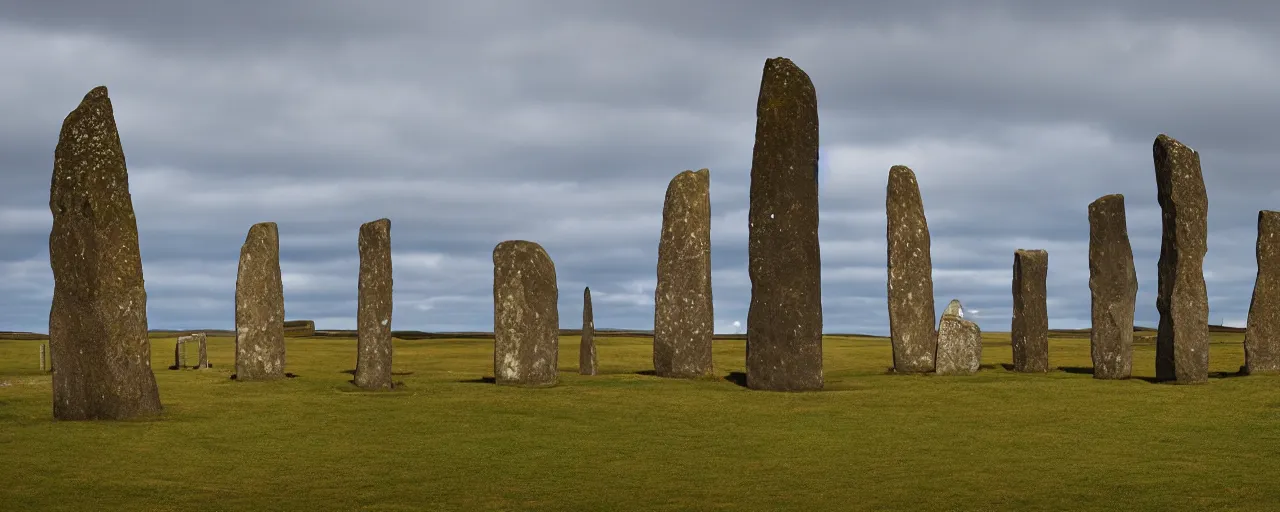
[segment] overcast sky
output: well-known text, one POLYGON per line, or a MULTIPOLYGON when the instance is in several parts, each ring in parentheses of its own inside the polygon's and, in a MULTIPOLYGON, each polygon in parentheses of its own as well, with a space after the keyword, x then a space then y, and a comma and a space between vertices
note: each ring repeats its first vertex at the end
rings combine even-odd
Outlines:
POLYGON ((1105 194, 1124 193, 1139 282, 1137 323, 1153 326, 1160 225, 1151 149, 1156 134, 1167 133, 1200 152, 1209 195, 1209 248, 1205 263, 1211 322, 1244 325, 1255 275, 1257 210, 1280 207, 1280 14, 1280 3, 1171 0, 1148 2, 1003 2, 551 1, 0 1, 0 330, 46 331, 53 282, 48 257, 50 175, 61 121, 93 86, 107 85, 115 108, 138 222, 151 328, 233 328, 236 261, 247 230, 256 221, 278 222, 287 316, 335 329, 355 327, 358 225, 384 216, 392 220, 396 330, 492 330, 492 249, 500 240, 525 239, 541 243, 557 265, 562 327, 580 327, 582 287, 591 286, 597 327, 651 329, 662 202, 668 181, 682 170, 711 169, 713 283, 717 332, 731 332, 746 319, 750 288, 746 269, 748 189, 758 87, 765 58, 787 56, 808 73, 817 89, 821 132, 820 225, 825 332, 887 333, 884 192, 890 166, 909 165, 918 175, 930 229, 937 309, 958 297, 984 330, 1009 330, 1013 250, 1041 248, 1049 251, 1048 308, 1051 328, 1089 326, 1087 203, 1105 194))

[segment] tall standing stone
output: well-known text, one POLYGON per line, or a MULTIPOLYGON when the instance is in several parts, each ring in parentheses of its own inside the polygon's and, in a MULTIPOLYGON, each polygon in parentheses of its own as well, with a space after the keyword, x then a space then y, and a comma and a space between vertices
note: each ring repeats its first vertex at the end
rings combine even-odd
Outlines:
POLYGON ((1245 359, 1245 372, 1251 374, 1280 372, 1280 235, 1280 211, 1259 211, 1256 248, 1257 274, 1249 311, 1244 343, 1245 359))
POLYGON ((392 389, 392 346, 391 325, 393 309, 393 278, 389 219, 384 218, 363 224, 360 228, 358 238, 360 265, 358 278, 357 345, 357 364, 353 381, 356 386, 366 389, 392 389))
POLYGON ((285 353, 283 326, 285 312, 279 258, 278 227, 273 221, 252 225, 241 251, 236 286, 236 378, 241 381, 270 380, 284 377, 285 353))
POLYGON ((1046 251, 1017 249, 1015 253, 1013 272, 1013 313, 1011 329, 1011 337, 1014 371, 1021 372, 1047 372, 1049 368, 1047 333, 1048 329, 1046 292, 1048 256, 1046 251))
POLYGON ((1093 377, 1097 379, 1125 379, 1130 377, 1132 368, 1132 348, 1134 321, 1138 283, 1128 234, 1124 199, 1123 195, 1114 194, 1101 197, 1088 205, 1088 216, 1090 228, 1089 259, 1092 328, 1090 333, 1092 362, 1094 367, 1093 377))
POLYGON ((693 378, 713 374, 712 345, 714 321, 711 280, 709 170, 702 169, 696 172, 687 170, 674 177, 669 184, 664 202, 662 232, 659 244, 655 301, 653 363, 656 375, 664 377, 693 378))
POLYGON ((969 375, 980 371, 982 347, 981 340, 981 330, 977 324, 964 318, 961 303, 957 300, 952 300, 942 314, 937 331, 936 373, 940 375, 969 375))
POLYGON ((1158 266, 1158 287, 1156 304, 1160 319, 1157 335, 1156 380, 1180 383, 1205 383, 1208 378, 1209 345, 1207 292, 1203 272, 1203 261, 1207 251, 1207 197, 1198 152, 1161 133, 1153 143, 1153 156, 1158 188, 1158 201, 1162 210, 1162 243, 1158 266))
POLYGON ((198 343, 198 361, 195 369, 207 369, 211 367, 208 359, 207 350, 207 336, 205 332, 201 332, 191 335, 198 343))
POLYGON ((49 355, 57 354, 57 365, 53 372, 53 416, 62 420, 121 419, 153 415, 163 410, 152 366, 146 307, 147 303, 135 216, 131 200, 126 164, 107 87, 98 86, 86 94, 79 106, 65 117, 55 151, 49 204, 53 219, 49 242, 50 263, 55 283, 49 319, 49 355))
POLYGON ((494 371, 496 384, 536 387, 557 385, 559 330, 558 305, 558 290, 554 263, 538 243, 520 240, 500 242, 493 251, 494 273, 494 332, 495 336, 494 371))
POLYGON ((596 375, 598 363, 596 348, 594 341, 594 325, 592 304, 589 286, 584 291, 583 322, 581 333, 579 356, 579 374, 584 375, 596 375))
POLYGON ((817 178, 819 137, 816 92, 808 75, 788 59, 778 57, 765 61, 757 107, 757 122, 751 173, 749 217, 749 270, 752 292, 747 322, 746 384, 750 389, 784 391, 818 390, 823 387, 821 277, 818 231, 819 211, 817 178))
POLYGON ((929 232, 918 184, 913 171, 905 166, 893 166, 889 172, 886 200, 887 224, 887 284, 888 308, 894 370, 900 373, 934 372, 937 349, 937 334, 934 328, 934 304, 929 232))

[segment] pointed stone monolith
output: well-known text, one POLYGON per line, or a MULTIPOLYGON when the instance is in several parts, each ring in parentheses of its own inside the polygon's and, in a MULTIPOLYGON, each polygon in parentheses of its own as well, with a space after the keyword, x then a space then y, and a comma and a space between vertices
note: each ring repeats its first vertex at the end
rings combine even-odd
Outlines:
POLYGON ((1048 329, 1046 292, 1048 255, 1045 250, 1030 250, 1018 249, 1015 253, 1013 272, 1013 313, 1011 329, 1011 340, 1014 371, 1021 372, 1045 372, 1049 371, 1047 333, 1048 329))
POLYGON ((1136 301, 1138 286, 1132 251, 1128 236, 1124 197, 1118 193, 1098 198, 1087 207, 1090 228, 1089 251, 1089 285, 1091 293, 1091 354, 1095 379, 1125 379, 1130 377, 1132 368, 1132 347, 1136 301))
POLYGON ((279 258, 278 226, 273 222, 263 222, 252 226, 241 249, 236 286, 235 302, 236 312, 235 374, 238 381, 269 380, 285 377, 285 349, 283 325, 285 312, 279 258))
POLYGON ((1244 341, 1245 363, 1245 372, 1251 374, 1280 373, 1280 211, 1259 211, 1256 250, 1257 273, 1249 311, 1244 341))
POLYGON ((766 59, 757 103, 757 120, 751 172, 749 216, 749 274, 752 290, 747 322, 746 385, 750 389, 782 391, 820 390, 823 386, 821 268, 818 232, 819 210, 817 181, 819 136, 816 92, 808 75, 787 58, 766 59))
POLYGON ((937 333, 934 328, 934 304, 929 232, 918 184, 914 172, 906 166, 893 166, 889 172, 886 200, 887 224, 887 287, 889 322, 894 369, 898 373, 926 373, 935 371, 935 355, 938 351, 937 333))
POLYGON ((662 377, 694 378, 713 374, 712 343, 714 324, 711 280, 709 170, 683 171, 670 181, 664 202, 662 231, 659 244, 655 301, 653 357, 655 374, 662 377))
POLYGON ((1203 271, 1203 261, 1207 251, 1207 196, 1198 153, 1174 139, 1161 133, 1153 143, 1153 157, 1158 189, 1158 201, 1162 210, 1162 243, 1158 266, 1157 310, 1160 315, 1156 346, 1156 379, 1163 382, 1188 383, 1206 383, 1208 378, 1209 349, 1207 292, 1203 271))
POLYGON ((388 390, 392 388, 392 344, 391 325, 393 310, 393 278, 389 219, 384 218, 363 224, 359 229, 358 242, 360 265, 358 278, 357 335, 357 361, 353 384, 364 389, 388 390))
POLYGON ((57 359, 53 372, 53 416, 59 420, 122 419, 154 415, 163 410, 152 366, 145 291, 136 220, 130 194, 126 164, 107 88, 99 86, 87 93, 78 107, 65 117, 55 151, 49 204, 53 219, 48 248, 54 285, 49 321, 49 354, 57 359))
POLYGON ((963 317, 963 309, 959 300, 952 300, 942 314, 937 331, 936 374, 941 375, 971 375, 980 370, 982 350, 981 331, 977 324, 963 317))
POLYGON ((583 322, 580 342, 579 359, 579 375, 596 375, 598 362, 594 337, 594 326, 591 296, 589 287, 585 287, 584 291, 583 322))
POLYGON ((558 291, 555 268, 551 258, 538 243, 520 240, 500 242, 493 251, 494 275, 494 332, 495 336, 494 371, 496 384, 535 387, 553 386, 557 384, 559 331, 558 306, 558 291))

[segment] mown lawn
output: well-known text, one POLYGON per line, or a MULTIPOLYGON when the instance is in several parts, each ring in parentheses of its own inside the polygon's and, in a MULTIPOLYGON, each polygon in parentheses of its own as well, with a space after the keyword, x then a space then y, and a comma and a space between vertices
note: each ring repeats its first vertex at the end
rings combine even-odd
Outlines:
MULTIPOLYGON (((289 339, 287 369, 300 377, 278 382, 250 383, 230 381, 233 339, 211 338, 211 371, 171 371, 173 338, 155 338, 153 359, 166 413, 160 419, 123 422, 56 422, 51 419, 50 377, 37 370, 37 341, 0 341, 0 510, 995 510, 1280 510, 1280 376, 1229 377, 1242 363, 1241 335, 1215 335, 1211 358, 1215 378, 1200 387, 1091 379, 1088 339, 1051 339, 1051 365, 1068 369, 1034 376, 1010 373, 1000 365, 1012 362, 1007 334, 987 335, 982 373, 972 377, 889 376, 890 349, 884 339, 828 338, 825 345, 826 391, 798 394, 749 391, 724 378, 696 381, 666 380, 641 373, 652 368, 647 339, 599 339, 600 377, 577 376, 577 338, 561 340, 561 385, 547 390, 500 387, 481 380, 492 373, 492 341, 396 341, 395 368, 403 390, 383 393, 356 392, 348 383, 355 356, 354 340, 289 339)), ((717 341, 715 361, 720 378, 744 369, 744 342, 717 341)), ((1135 376, 1154 376, 1154 346, 1135 348, 1135 376)))

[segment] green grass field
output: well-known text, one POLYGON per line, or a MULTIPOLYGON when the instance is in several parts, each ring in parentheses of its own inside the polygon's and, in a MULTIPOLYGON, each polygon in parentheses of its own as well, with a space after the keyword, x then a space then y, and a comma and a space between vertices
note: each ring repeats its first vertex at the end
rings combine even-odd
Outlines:
MULTIPOLYGON (((38 370, 38 341, 0 341, 0 510, 803 510, 1277 510, 1280 505, 1280 376, 1229 377, 1242 363, 1241 334, 1213 335, 1210 383, 1197 386, 1154 384, 1144 380, 1096 381, 1083 370, 1090 366, 1088 339, 1051 339, 1051 365, 1069 370, 1036 375, 1012 374, 1000 365, 1012 362, 1007 334, 987 334, 982 373, 967 377, 886 375, 891 350, 884 339, 828 338, 824 344, 826 391, 809 393, 752 392, 722 377, 744 369, 744 342, 716 341, 715 362, 720 378, 697 381, 666 380, 640 373, 651 368, 651 343, 643 339, 599 339, 600 376, 577 376, 577 338, 561 339, 561 385, 544 390, 501 387, 480 380, 492 374, 492 341, 396 341, 395 370, 404 387, 389 393, 358 392, 347 383, 356 361, 353 339, 288 339, 287 369, 300 377, 274 383, 230 381, 233 339, 210 339, 211 371, 171 371, 173 338, 154 338, 153 361, 166 413, 156 420, 116 422, 55 422, 51 416, 50 377, 38 370)), ((1154 346, 1135 347, 1135 377, 1154 376, 1154 346)))

